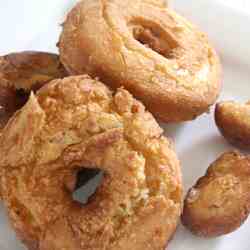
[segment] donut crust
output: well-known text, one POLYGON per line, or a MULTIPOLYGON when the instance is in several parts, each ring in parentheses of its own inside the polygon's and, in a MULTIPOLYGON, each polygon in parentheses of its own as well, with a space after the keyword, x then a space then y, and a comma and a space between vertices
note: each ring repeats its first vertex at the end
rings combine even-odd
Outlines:
POLYGON ((219 94, 221 86, 221 68, 218 56, 209 43, 206 35, 202 33, 193 25, 170 9, 158 4, 163 1, 139 0, 86 0, 80 2, 68 15, 64 24, 59 44, 60 56, 62 63, 71 74, 77 74, 86 73, 94 77, 98 77, 106 84, 116 89, 123 86, 144 103, 148 110, 152 112, 155 117, 165 122, 176 122, 192 120, 201 114, 208 111, 210 106, 214 103, 219 94))
POLYGON ((132 249, 137 250, 164 250, 168 242, 175 232, 182 207, 182 187, 180 167, 171 143, 162 135, 163 131, 150 113, 146 112, 144 106, 133 98, 126 90, 120 89, 113 93, 102 83, 85 75, 71 77, 53 81, 38 91, 37 96, 31 95, 26 105, 19 111, 15 115, 4 129, 0 146, 0 166, 2 173, 0 182, 4 201, 12 223, 18 235, 30 250, 59 250, 64 249, 79 250, 83 249, 122 250, 132 249), (96 168, 104 170, 104 177, 101 185, 85 206, 72 200, 72 190, 67 185, 69 178, 75 177, 75 172, 86 168, 96 168))
POLYGON ((184 203, 184 209, 182 217, 183 224, 194 234, 201 237, 216 237, 233 232, 241 226, 248 217, 250 210, 250 160, 249 156, 244 156, 236 151, 225 153, 209 167, 205 175, 198 180, 194 187, 189 190, 184 203))
POLYGON ((216 104, 215 112, 215 121, 218 128, 221 133, 228 142, 237 147, 245 149, 250 149, 250 103, 242 104, 232 101, 227 101, 216 104))

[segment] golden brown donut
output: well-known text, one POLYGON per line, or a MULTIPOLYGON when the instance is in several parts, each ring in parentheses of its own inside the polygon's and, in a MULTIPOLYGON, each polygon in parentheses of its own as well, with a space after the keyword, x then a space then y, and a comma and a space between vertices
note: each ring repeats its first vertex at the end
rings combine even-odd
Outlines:
POLYGON ((221 70, 220 63, 215 51, 208 42, 206 35, 200 32, 196 27, 164 5, 164 1, 140 0, 85 0, 79 2, 76 6, 68 15, 63 27, 59 45, 61 61, 71 74, 77 74, 86 73, 99 78, 106 84, 114 88, 123 86, 127 89, 136 97, 140 99, 155 116, 165 122, 177 122, 191 120, 208 110, 210 105, 214 103, 220 91, 221 79, 221 70))
POLYGON ((46 83, 54 79, 59 78, 65 77, 67 75, 66 71, 60 62, 58 56, 54 54, 42 52, 28 51, 24 51, 17 53, 13 53, 0 57, 0 130, 3 128, 9 119, 14 113, 17 110, 22 107, 27 100, 30 91, 32 90, 36 91, 38 89, 46 83))
POLYGON ((163 135, 163 131, 150 113, 146 112, 143 105, 137 101, 124 89, 119 89, 116 93, 112 93, 104 84, 85 75, 71 77, 53 81, 38 91, 37 96, 31 95, 26 105, 19 111, 15 115, 4 129, 0 146, 0 167, 4 170, 0 181, 4 202, 8 210, 11 221, 18 235, 30 250, 60 250, 64 249, 77 250, 97 249, 108 250, 163 250, 175 231, 182 207, 182 189, 180 167, 172 146, 163 135), (72 200, 72 185, 68 185, 68 180, 75 176, 78 171, 87 167, 104 170, 104 177, 101 185, 85 206, 72 200))
POLYGON ((216 105, 215 114, 215 118, 216 124, 218 128, 222 135, 226 138, 228 142, 238 147, 246 149, 250 149, 250 102, 244 104, 240 104, 236 102, 232 101, 224 101, 226 102, 221 102, 216 105))
POLYGON ((189 190, 184 203, 184 209, 182 217, 183 224, 193 233, 202 237, 216 237, 233 232, 240 227, 247 218, 250 211, 250 157, 241 155, 238 151, 234 151, 225 153, 209 167, 205 176, 201 177, 195 185, 189 190))

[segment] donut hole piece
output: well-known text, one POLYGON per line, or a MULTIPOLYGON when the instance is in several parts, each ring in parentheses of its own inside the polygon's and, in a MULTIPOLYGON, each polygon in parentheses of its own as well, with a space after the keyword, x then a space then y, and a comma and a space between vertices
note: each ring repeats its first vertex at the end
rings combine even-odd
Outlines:
POLYGON ((178 48, 178 44, 176 40, 169 34, 165 31, 157 24, 143 20, 137 20, 135 21, 130 23, 129 25, 132 32, 132 34, 135 40, 136 40, 143 45, 151 49, 164 57, 168 59, 173 59, 174 57, 174 50, 178 48))
POLYGON ((73 183, 71 184, 72 186, 73 191, 72 196, 73 200, 84 205, 88 202, 89 198, 94 194, 96 190, 100 185, 102 181, 103 176, 103 172, 99 169, 87 168, 85 168, 81 170, 76 172, 73 183))
POLYGON ((242 154, 237 151, 230 152, 227 152, 222 155, 214 162, 210 166, 204 176, 200 178, 196 183, 189 191, 185 199, 182 217, 183 226, 185 226, 194 234, 201 237, 211 238, 220 236, 231 233, 239 228, 245 221, 248 217, 250 212, 250 161, 249 157, 242 154))

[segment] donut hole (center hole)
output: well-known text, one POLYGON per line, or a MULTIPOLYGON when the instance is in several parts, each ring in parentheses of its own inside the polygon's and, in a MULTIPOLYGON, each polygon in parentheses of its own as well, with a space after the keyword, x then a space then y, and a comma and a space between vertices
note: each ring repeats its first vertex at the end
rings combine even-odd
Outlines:
POLYGON ((29 96, 28 92, 27 94, 24 90, 15 90, 14 88, 10 87, 1 87, 0 90, 0 129, 1 129, 6 125, 8 121, 14 113, 18 110, 27 102, 29 96))
POLYGON ((21 89, 17 89, 16 92, 16 100, 18 108, 20 108, 25 105, 29 98, 30 93, 25 91, 26 90, 21 89))
POLYGON ((132 25, 132 33, 134 38, 139 42, 145 46, 153 50, 164 57, 170 59, 174 58, 174 51, 178 46, 177 42, 169 35, 158 27, 158 28, 152 25, 145 25, 136 24, 132 25))
POLYGON ((23 90, 21 89, 15 90, 14 88, 8 87, 1 87, 0 92, 0 105, 3 111, 4 110, 6 112, 14 112, 19 109, 27 102, 29 95, 29 93, 27 93, 23 90))
POLYGON ((74 187, 72 196, 73 200, 77 202, 82 204, 86 204, 87 203, 89 198, 95 193, 96 189, 100 186, 103 176, 103 171, 96 169, 88 168, 84 168, 76 173, 76 179, 74 187))

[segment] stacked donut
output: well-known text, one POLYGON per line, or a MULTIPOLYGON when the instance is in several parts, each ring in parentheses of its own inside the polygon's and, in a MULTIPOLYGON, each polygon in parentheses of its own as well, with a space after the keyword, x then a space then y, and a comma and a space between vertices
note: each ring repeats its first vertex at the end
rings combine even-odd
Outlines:
MULTIPOLYGON (((79 2, 67 16, 58 45, 61 56, 40 52, 24 52, 7 55, 0 59, 0 191, 14 229, 19 237, 29 250, 125 250, 129 249, 142 250, 163 250, 175 232, 182 210, 182 180, 179 162, 171 142, 163 135, 163 131, 154 118, 164 122, 181 122, 191 120, 208 111, 210 106, 214 104, 219 94, 221 86, 221 66, 217 55, 204 33, 200 32, 195 26, 169 8, 163 0, 85 0, 79 2), (104 171, 103 180, 93 196, 84 205, 72 199, 72 194, 76 188, 77 174, 88 169, 98 169, 104 171)), ((192 208, 185 206, 186 210, 183 220, 188 225, 193 224, 187 220, 194 217, 185 216, 192 208)))

